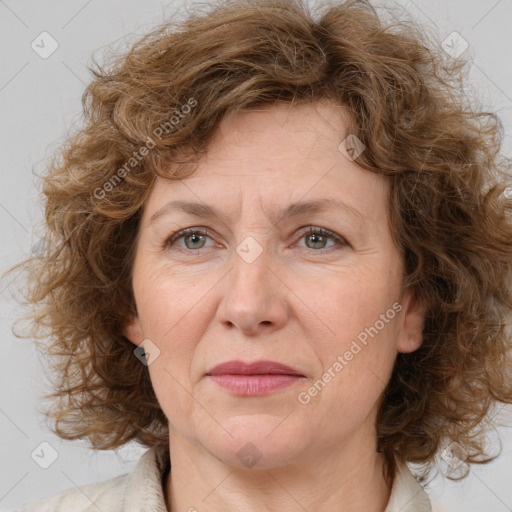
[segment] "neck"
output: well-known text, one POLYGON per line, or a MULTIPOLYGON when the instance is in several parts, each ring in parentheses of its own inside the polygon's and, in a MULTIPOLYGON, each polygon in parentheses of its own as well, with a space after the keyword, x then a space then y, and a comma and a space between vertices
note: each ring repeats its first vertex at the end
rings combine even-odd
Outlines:
POLYGON ((383 473, 384 460, 382 455, 376 452, 373 445, 364 450, 364 445, 354 441, 343 447, 331 446, 320 452, 317 446, 314 455, 306 453, 304 459, 265 469, 241 469, 224 463, 203 448, 174 433, 170 436, 171 470, 165 483, 165 498, 168 511, 217 512, 228 510, 243 510, 247 512, 295 512, 302 509, 311 512, 384 512, 389 499, 391 483, 385 481, 383 473))

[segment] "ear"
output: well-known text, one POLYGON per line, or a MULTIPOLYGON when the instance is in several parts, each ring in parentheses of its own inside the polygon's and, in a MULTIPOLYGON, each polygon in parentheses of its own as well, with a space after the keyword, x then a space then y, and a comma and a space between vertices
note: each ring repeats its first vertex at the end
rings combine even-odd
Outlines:
POLYGON ((144 339, 143 330, 138 316, 133 316, 128 319, 123 328, 123 333, 125 337, 135 345, 139 346, 144 339))
POLYGON ((423 344, 423 332, 427 310, 427 307, 421 302, 412 288, 409 288, 405 291, 402 303, 403 310, 402 325, 398 335, 397 346, 398 352, 405 353, 409 353, 418 349, 423 344))

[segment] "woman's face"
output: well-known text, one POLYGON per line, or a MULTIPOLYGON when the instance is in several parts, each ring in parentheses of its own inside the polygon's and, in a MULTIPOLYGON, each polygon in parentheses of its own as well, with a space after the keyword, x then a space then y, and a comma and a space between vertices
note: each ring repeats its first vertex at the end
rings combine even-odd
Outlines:
POLYGON ((413 351, 420 345, 424 311, 409 293, 401 294, 402 261, 390 235, 387 216, 387 184, 382 176, 362 169, 339 148, 340 143, 354 147, 353 137, 344 143, 346 124, 339 108, 323 104, 288 108, 269 107, 225 119, 215 142, 193 176, 184 180, 168 181, 159 178, 147 202, 141 224, 134 266, 133 285, 138 315, 130 321, 124 333, 137 346, 146 339, 150 377, 160 404, 169 421, 171 444, 184 442, 233 466, 277 467, 291 462, 306 462, 354 447, 375 452, 375 419, 380 395, 390 377, 397 351, 413 351), (249 363, 264 360, 291 366, 296 376, 254 376, 271 371, 269 366, 238 377, 236 368, 225 369, 222 376, 208 375, 214 366, 234 360, 249 363), (186 228, 188 232, 170 238, 186 228))

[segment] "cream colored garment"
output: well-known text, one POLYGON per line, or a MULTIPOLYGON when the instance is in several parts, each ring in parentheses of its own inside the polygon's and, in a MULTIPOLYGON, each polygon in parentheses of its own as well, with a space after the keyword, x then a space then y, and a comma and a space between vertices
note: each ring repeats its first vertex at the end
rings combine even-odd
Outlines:
MULTIPOLYGON (((169 453, 166 445, 159 448, 149 450, 142 455, 131 474, 121 476, 99 483, 84 486, 65 491, 51 498, 45 498, 34 501, 18 508, 16 512, 167 512, 164 499, 163 486, 163 481, 169 466, 169 453)), ((395 479, 388 504, 384 512, 431 512, 430 500, 407 466, 402 466, 398 472, 395 479)), ((190 503, 190 510, 202 510, 198 499, 198 504, 190 503)))

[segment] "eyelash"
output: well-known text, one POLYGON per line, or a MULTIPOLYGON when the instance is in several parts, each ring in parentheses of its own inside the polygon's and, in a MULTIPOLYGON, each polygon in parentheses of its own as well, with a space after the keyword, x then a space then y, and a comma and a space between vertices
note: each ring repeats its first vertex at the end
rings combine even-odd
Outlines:
MULTIPOLYGON (((306 236, 317 235, 333 238, 340 246, 349 246, 348 242, 342 237, 337 235, 333 232, 324 228, 317 228, 310 226, 300 232, 299 240, 306 236)), ((195 234, 203 236, 210 236, 207 228, 187 228, 174 234, 167 238, 163 244, 162 249, 168 249, 179 239, 189 235, 195 234)), ((318 254, 322 254, 335 247, 331 247, 326 249, 318 249, 318 250, 305 247, 305 248, 318 254)), ((191 253, 194 252, 198 252, 198 250, 189 249, 180 247, 179 250, 191 253)))

